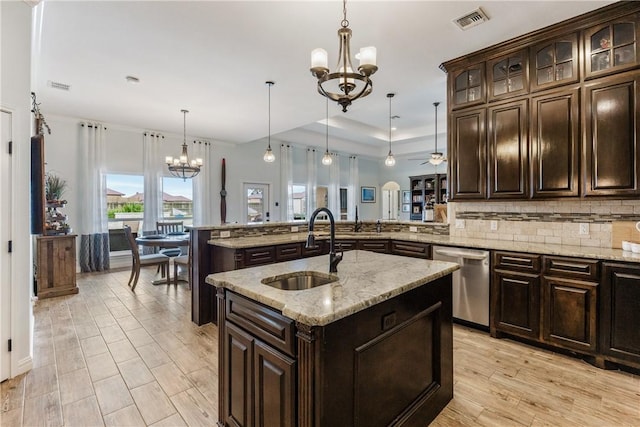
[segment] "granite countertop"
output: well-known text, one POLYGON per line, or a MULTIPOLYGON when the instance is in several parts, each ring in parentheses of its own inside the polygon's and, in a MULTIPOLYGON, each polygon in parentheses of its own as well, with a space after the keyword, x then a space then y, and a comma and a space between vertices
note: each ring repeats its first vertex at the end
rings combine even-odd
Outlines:
POLYGON ((279 311, 285 316, 309 326, 323 326, 415 288, 451 273, 459 268, 458 264, 355 250, 344 253, 344 258, 338 266, 337 281, 332 283, 301 291, 286 291, 262 284, 261 279, 301 271, 317 271, 326 274, 329 270, 329 256, 325 255, 256 267, 208 275, 206 279, 207 284, 225 288, 271 307, 279 311))
MULTIPOLYGON (((361 239, 389 239, 427 243, 442 245, 495 250, 500 250, 548 255, 553 255, 640 263, 640 253, 633 253, 619 249, 539 243, 520 242, 444 236, 422 233, 403 232, 399 233, 387 232, 377 233, 373 232, 362 232, 358 233, 337 233, 335 238, 340 239, 356 238, 361 239)), ((215 239, 208 241, 213 245, 235 249, 275 245, 296 242, 306 242, 307 233, 290 233, 275 235, 265 235, 250 237, 215 239)), ((328 238, 328 233, 321 233, 316 233, 317 238, 328 238)))

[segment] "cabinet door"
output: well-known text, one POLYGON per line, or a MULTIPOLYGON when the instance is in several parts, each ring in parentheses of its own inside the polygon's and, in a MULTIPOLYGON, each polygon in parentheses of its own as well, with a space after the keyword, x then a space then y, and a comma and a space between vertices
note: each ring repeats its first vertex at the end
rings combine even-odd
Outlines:
POLYGON ((297 259, 301 258, 301 243, 292 243, 290 244, 276 245, 276 258, 277 262, 290 260, 297 259))
POLYGON ((568 89, 541 96, 532 98, 531 131, 531 181, 533 198, 548 197, 567 197, 579 195, 579 141, 580 133, 579 122, 579 88, 568 89))
POLYGON ((488 108, 489 124, 488 134, 489 156, 489 198, 527 198, 527 170, 528 156, 527 151, 528 147, 527 126, 528 117, 526 100, 516 102, 488 108))
POLYGON ((640 194, 640 180, 639 176, 640 154, 638 147, 638 135, 640 135, 638 94, 640 79, 640 70, 630 74, 591 82, 585 86, 585 141, 584 146, 585 160, 585 196, 635 196, 640 194))
POLYGON ((578 52, 578 40, 577 33, 573 33, 568 35, 540 43, 532 48, 531 53, 531 90, 536 91, 579 81, 578 52))
POLYGON ((600 352, 604 354, 627 362, 631 362, 640 368, 640 315, 640 266, 609 263, 605 263, 601 292, 600 311, 600 323, 601 331, 600 352))
POLYGON ((283 427, 295 427, 296 377, 296 364, 294 360, 278 352, 262 342, 255 340, 254 371, 255 375, 254 386, 255 399, 254 403, 255 425, 262 427, 276 426, 283 427))
POLYGON ((347 239, 336 239, 335 242, 335 251, 337 252, 341 250, 343 251, 356 250, 357 248, 357 240, 347 239))
POLYGON ((589 78, 633 68, 639 64, 640 52, 638 44, 639 39, 640 13, 634 13, 622 18, 590 28, 584 33, 585 65, 585 76, 589 78))
POLYGON ((226 352, 224 359, 225 366, 223 371, 224 379, 224 414, 225 426, 244 427, 254 426, 253 415, 254 406, 252 396, 254 349, 254 337, 226 321, 225 326, 225 347, 226 352))
POLYGON ((358 250, 366 250, 381 253, 390 253, 389 246, 389 240, 368 240, 364 239, 358 241, 358 250))
POLYGON ((452 131, 451 129, 450 154, 449 160, 451 171, 450 177, 451 185, 451 200, 476 199, 484 199, 486 195, 486 158, 485 109, 473 110, 453 113, 451 119, 452 131))
POLYGON ((451 107, 455 108, 474 105, 484 103, 486 99, 485 92, 485 63, 479 63, 471 66, 465 69, 454 72, 453 77, 450 81, 451 82, 449 99, 452 100, 451 107))
POLYGON ((542 329, 544 342, 575 350, 591 352, 596 351, 597 341, 596 329, 597 321, 597 294, 598 284, 596 283, 551 277, 543 277, 543 324, 542 329))
POLYGON ((310 248, 306 248, 306 244, 303 242, 301 245, 301 253, 302 257, 309 257, 316 256, 328 253, 329 247, 328 241, 317 239, 316 238, 314 246, 310 248))
POLYGON ((273 263, 276 261, 275 250, 275 246, 269 246, 265 247, 248 248, 244 250, 244 267, 266 264, 273 263))
POLYGON ((488 74, 489 100, 491 101, 528 93, 528 54, 526 49, 508 55, 491 60, 487 63, 488 74))
POLYGON ((402 241, 391 240, 391 253, 395 255, 399 255, 411 257, 427 259, 431 259, 431 245, 427 243, 423 243, 402 241))
POLYGON ((491 311, 491 332, 506 332, 511 334, 533 339, 539 339, 540 312, 540 282, 539 275, 495 270, 492 284, 491 311))

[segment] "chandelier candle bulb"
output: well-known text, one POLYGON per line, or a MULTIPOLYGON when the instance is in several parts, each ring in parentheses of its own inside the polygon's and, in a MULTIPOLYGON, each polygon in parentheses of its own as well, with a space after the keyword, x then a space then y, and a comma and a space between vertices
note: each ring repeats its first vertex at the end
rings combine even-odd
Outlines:
POLYGON ((360 67, 374 65, 372 66, 376 66, 376 60, 377 50, 374 46, 365 47, 361 48, 359 53, 360 67))
POLYGON ((166 164, 170 164, 173 163, 173 157, 171 156, 166 156, 165 158, 165 162, 166 164))
POLYGON ((326 50, 322 48, 315 48, 311 53, 311 69, 326 69, 328 72, 328 55, 326 50))

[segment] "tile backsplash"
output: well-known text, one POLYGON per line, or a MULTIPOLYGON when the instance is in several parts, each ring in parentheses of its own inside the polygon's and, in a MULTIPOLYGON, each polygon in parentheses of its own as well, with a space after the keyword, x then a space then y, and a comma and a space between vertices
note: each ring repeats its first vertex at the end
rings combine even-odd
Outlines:
POLYGON ((574 200, 557 201, 461 202, 449 203, 450 235, 457 237, 480 238, 485 239, 598 247, 611 248, 612 223, 616 221, 640 221, 640 200, 574 200), (464 228, 456 227, 456 219, 464 220, 464 228), (581 224, 588 224, 582 229, 588 234, 581 234, 581 224))

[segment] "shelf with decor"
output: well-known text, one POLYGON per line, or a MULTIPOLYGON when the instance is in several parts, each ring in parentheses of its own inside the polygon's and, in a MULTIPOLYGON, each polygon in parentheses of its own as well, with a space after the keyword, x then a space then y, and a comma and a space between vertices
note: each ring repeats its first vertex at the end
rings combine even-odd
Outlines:
POLYGON ((414 176, 410 177, 411 195, 411 203, 410 220, 423 221, 424 210, 427 205, 432 206, 446 201, 446 181, 447 179, 445 174, 431 174, 429 175, 414 176), (442 186, 444 182, 444 187, 442 186))

